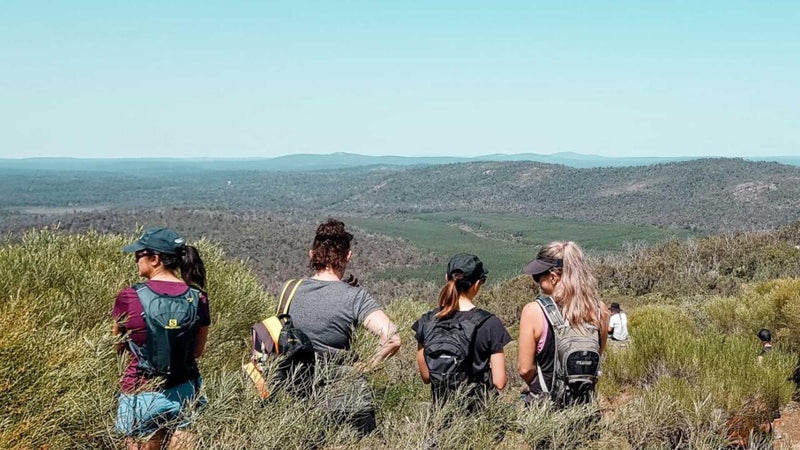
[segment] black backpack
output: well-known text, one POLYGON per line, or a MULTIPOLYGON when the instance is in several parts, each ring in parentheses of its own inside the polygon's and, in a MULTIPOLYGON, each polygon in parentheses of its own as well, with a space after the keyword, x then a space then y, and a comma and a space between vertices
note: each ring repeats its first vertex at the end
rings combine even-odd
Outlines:
POLYGON ((476 308, 470 312, 467 317, 455 318, 456 314, 443 318, 435 318, 436 310, 429 312, 423 324, 424 358, 429 371, 432 390, 434 399, 445 398, 453 391, 468 383, 487 383, 489 374, 481 379, 475 379, 471 371, 472 360, 471 356, 477 329, 487 320, 492 317, 492 313, 476 308))
POLYGON ((138 371, 149 379, 159 377, 164 379, 167 387, 198 378, 199 373, 194 355, 194 349, 198 318, 198 309, 202 291, 191 287, 184 293, 176 296, 172 296, 156 293, 143 282, 133 286, 143 307, 142 315, 146 323, 147 335, 145 345, 140 347, 131 340, 127 341, 131 350, 136 355, 138 362, 138 371))
POLYGON ((285 387, 298 394, 305 393, 310 387, 316 358, 312 342, 303 331, 294 327, 289 311, 290 305, 303 279, 292 279, 284 284, 275 315, 253 325, 252 334, 251 358, 243 367, 244 372, 254 383, 262 399, 267 399, 276 388, 285 387), (270 377, 270 369, 275 370, 270 377), (270 386, 269 380, 274 384, 270 386))

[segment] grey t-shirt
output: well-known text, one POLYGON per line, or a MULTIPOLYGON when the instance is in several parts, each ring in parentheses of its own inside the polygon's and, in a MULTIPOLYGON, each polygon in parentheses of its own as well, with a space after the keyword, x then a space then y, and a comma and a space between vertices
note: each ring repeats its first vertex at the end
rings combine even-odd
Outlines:
POLYGON ((305 278, 299 287, 290 306, 289 312, 295 326, 303 331, 310 339, 316 352, 321 354, 334 355, 350 349, 353 331, 369 314, 380 309, 376 300, 364 290, 341 281, 323 281, 305 278))

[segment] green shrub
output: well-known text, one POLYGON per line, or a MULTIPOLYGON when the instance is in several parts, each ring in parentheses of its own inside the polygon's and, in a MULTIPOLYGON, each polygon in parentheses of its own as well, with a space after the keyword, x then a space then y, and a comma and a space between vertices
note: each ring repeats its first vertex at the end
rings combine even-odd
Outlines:
POLYGON ((772 280, 746 287, 739 296, 714 299, 705 306, 713 325, 720 331, 728 333, 744 333, 753 336, 762 328, 772 329, 775 345, 789 351, 796 352, 800 351, 800 279, 783 279, 781 280, 772 280))
MULTIPOLYGON (((787 379, 796 361, 796 356, 784 351, 777 350, 758 363, 759 343, 753 336, 738 334, 721 334, 717 332, 700 332, 683 310, 669 306, 648 306, 630 313, 631 344, 625 348, 611 347, 603 366, 604 376, 609 378, 607 384, 618 384, 623 390, 627 387, 654 389, 658 392, 667 392, 676 405, 684 408, 707 400, 725 413, 725 417, 746 414, 761 422, 771 420, 772 413, 790 400, 794 389, 787 379)), ((718 301, 714 309, 721 309, 722 301, 718 301)))
MULTIPOLYGON (((730 316, 726 306, 743 303, 720 297, 709 304, 707 312, 696 300, 664 299, 673 305, 646 305, 630 313, 631 345, 609 350, 599 391, 609 397, 616 396, 619 406, 598 420, 596 405, 559 411, 545 405, 523 409, 517 397, 516 342, 506 347, 510 386, 481 412, 469 415, 460 413, 456 402, 443 408, 430 407, 430 388, 419 381, 416 364, 416 344, 410 326, 431 304, 412 300, 390 302, 385 310, 397 325, 404 344, 399 354, 366 375, 377 405, 379 430, 361 441, 350 427, 333 422, 317 405, 341 391, 337 388, 302 401, 280 392, 263 404, 240 374, 240 364, 246 356, 251 323, 270 314, 276 300, 264 292, 256 278, 240 263, 227 262, 219 249, 203 241, 198 244, 208 268, 212 326, 206 353, 200 361, 209 403, 192 428, 200 448, 303 448, 314 447, 367 448, 419 448, 435 444, 440 448, 484 447, 489 448, 639 448, 673 444, 687 448, 713 448, 725 434, 725 419, 737 415, 760 420, 787 401, 793 387, 785 380, 796 357, 779 348, 760 364, 755 362, 759 345, 747 328, 738 327, 739 317, 754 317, 747 311, 730 316), (712 317, 713 330, 696 323, 704 317, 712 317)), ((133 236, 68 235, 46 230, 30 233, 17 242, 0 247, 0 443, 9 448, 120 448, 124 441, 113 431, 119 376, 126 360, 113 351, 110 312, 117 291, 139 279, 132 258, 119 251, 133 236)), ((515 336, 520 307, 534 297, 523 278, 482 292, 477 303, 501 316, 515 336)), ((752 290, 776 308, 776 330, 788 330, 800 321, 794 280, 755 285, 752 290)), ((352 357, 370 358, 377 344, 376 338, 362 330, 357 333, 352 357)), ((652 304, 648 298, 631 300, 652 304)))

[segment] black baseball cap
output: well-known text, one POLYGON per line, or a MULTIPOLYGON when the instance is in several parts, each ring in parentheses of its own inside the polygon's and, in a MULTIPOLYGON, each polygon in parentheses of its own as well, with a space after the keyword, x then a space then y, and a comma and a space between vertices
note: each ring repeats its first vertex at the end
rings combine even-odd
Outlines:
POLYGON ((539 256, 524 266, 523 273, 530 275, 538 275, 547 272, 553 268, 563 268, 563 259, 556 259, 543 256, 539 256))
POLYGON ((123 247, 123 252, 127 253, 131 253, 147 249, 158 253, 174 255, 180 253, 185 247, 185 241, 178 233, 173 230, 166 228, 150 228, 144 232, 140 238, 133 243, 123 247))
POLYGON ((448 263, 447 268, 447 275, 449 279, 455 272, 461 272, 465 280, 472 282, 474 282, 486 276, 490 272, 485 267, 481 260, 475 255, 464 253, 460 253, 453 256, 448 263))

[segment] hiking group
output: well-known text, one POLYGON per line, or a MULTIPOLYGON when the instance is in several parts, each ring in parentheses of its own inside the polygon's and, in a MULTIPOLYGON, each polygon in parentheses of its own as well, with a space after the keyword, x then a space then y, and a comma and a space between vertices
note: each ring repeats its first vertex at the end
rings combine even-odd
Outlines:
MULTIPOLYGON (((343 279, 351 256, 352 236, 341 221, 330 219, 318 227, 308 256, 315 275, 284 282, 275 315, 253 325, 251 356, 243 368, 263 399, 269 399, 276 389, 284 389, 300 397, 338 384, 358 393, 343 400, 334 394, 326 396, 321 406, 340 423, 349 423, 363 436, 376 429, 375 408, 363 374, 397 352, 402 344, 396 327, 377 302, 353 277, 343 279), (350 351, 354 333, 359 326, 378 337, 381 345, 369 359, 357 360, 350 351)), ((119 292, 113 310, 114 334, 122 337, 117 351, 131 354, 122 378, 115 427, 127 440, 128 448, 192 447, 193 437, 186 429, 206 402, 196 359, 202 356, 211 323, 204 265, 196 248, 187 244, 174 230, 153 227, 122 251, 134 254, 140 275, 146 280, 119 292)), ((609 331, 609 312, 598 296, 597 283, 579 247, 574 242, 554 242, 541 249, 533 260, 522 269, 538 286, 540 294, 524 307, 520 318, 518 371, 526 386, 520 400, 527 405, 544 400, 560 407, 591 401, 609 331)), ((469 412, 480 409, 487 399, 507 386, 504 347, 513 339, 499 318, 475 304, 490 271, 477 256, 461 252, 448 261, 436 308, 424 314, 412 326, 417 343, 416 357, 422 382, 430 385, 434 405, 458 398, 469 412)), ((611 321, 613 339, 627 339, 627 321, 614 304, 617 319, 611 321)))

